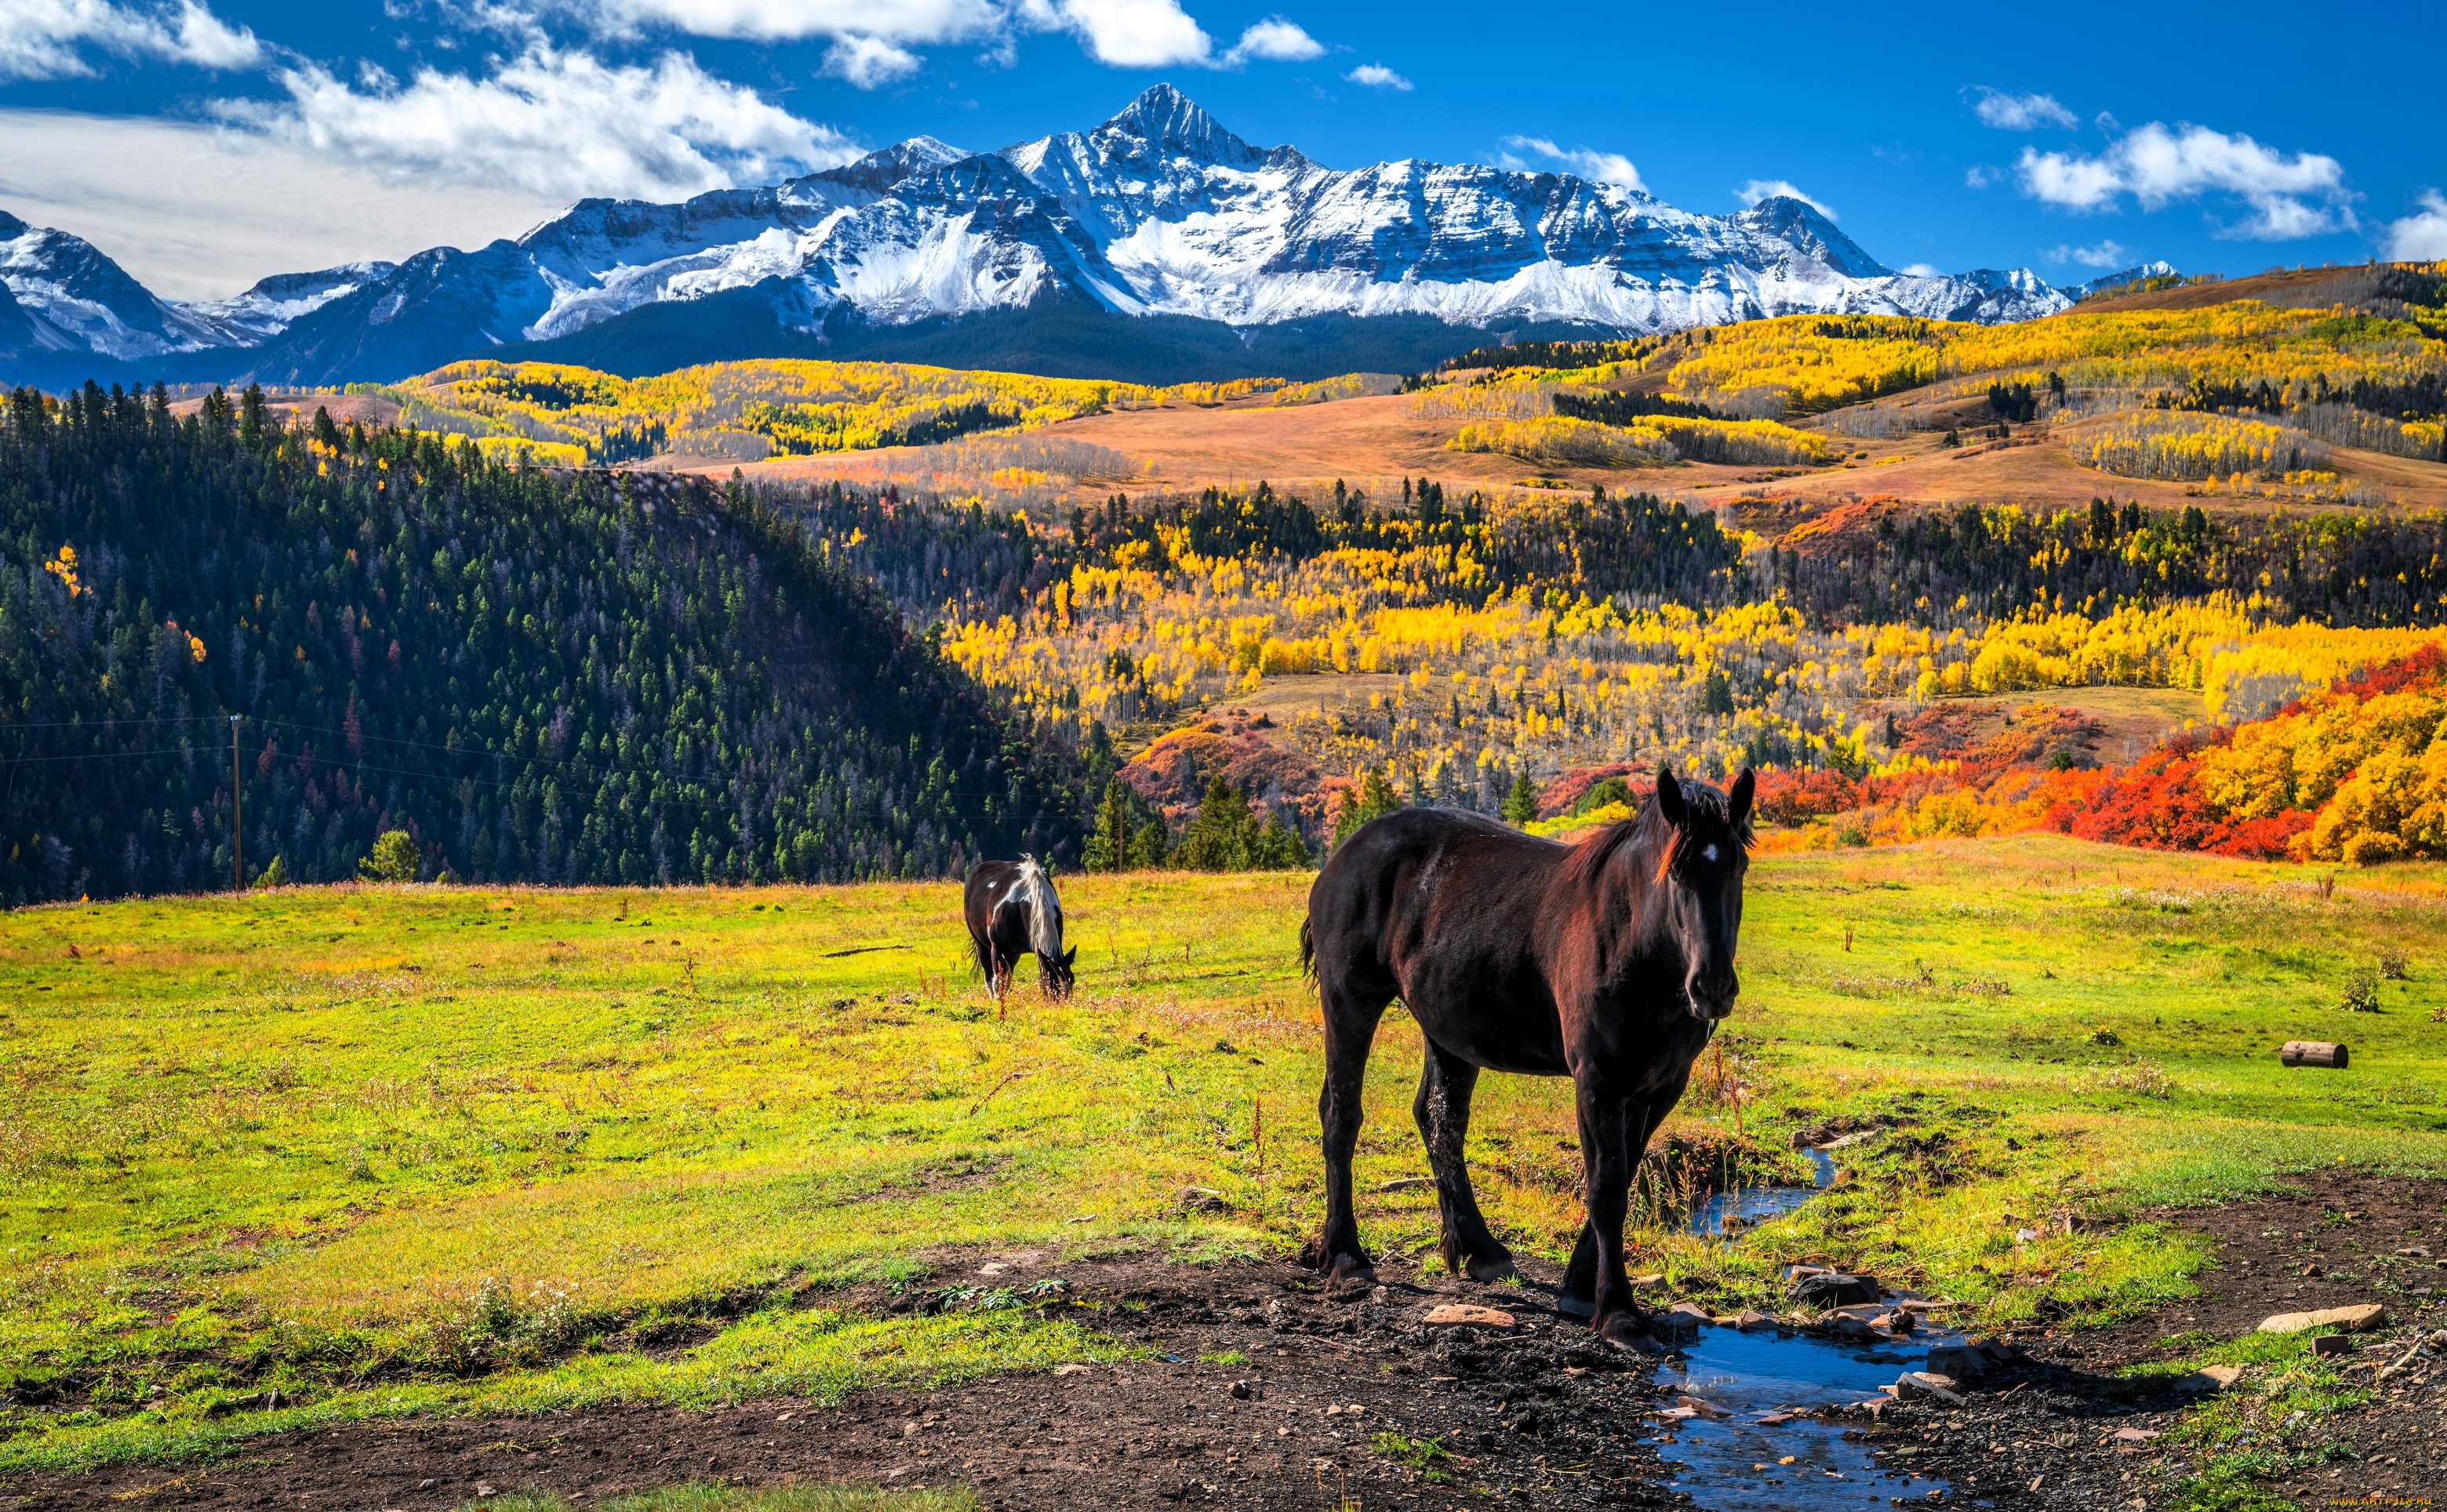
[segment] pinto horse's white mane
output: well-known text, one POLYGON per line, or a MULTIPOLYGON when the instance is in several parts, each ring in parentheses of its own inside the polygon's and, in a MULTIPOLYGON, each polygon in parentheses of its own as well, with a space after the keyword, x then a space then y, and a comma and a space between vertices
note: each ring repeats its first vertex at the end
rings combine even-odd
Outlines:
POLYGON ((1001 906, 1025 905, 1029 911, 1030 949, 1041 957, 1057 958, 1063 954, 1062 908, 1052 880, 1034 857, 1023 857, 1018 863, 1018 879, 1001 906))

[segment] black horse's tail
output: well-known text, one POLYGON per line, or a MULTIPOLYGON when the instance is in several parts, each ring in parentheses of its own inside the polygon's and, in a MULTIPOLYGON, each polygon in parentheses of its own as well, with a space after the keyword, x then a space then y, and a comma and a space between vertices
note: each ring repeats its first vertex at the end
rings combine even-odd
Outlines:
POLYGON ((1311 922, 1304 917, 1299 930, 1299 959, 1302 974, 1313 982, 1316 978, 1315 950, 1311 922))

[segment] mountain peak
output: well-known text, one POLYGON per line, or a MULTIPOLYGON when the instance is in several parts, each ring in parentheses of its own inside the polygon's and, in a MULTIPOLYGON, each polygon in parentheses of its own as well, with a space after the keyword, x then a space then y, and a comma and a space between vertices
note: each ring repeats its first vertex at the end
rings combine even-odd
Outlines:
POLYGON ((1163 82, 1148 88, 1091 134, 1094 139, 1135 141, 1156 157, 1184 156, 1209 162, 1247 161, 1264 156, 1258 148, 1237 137, 1171 84, 1163 82))

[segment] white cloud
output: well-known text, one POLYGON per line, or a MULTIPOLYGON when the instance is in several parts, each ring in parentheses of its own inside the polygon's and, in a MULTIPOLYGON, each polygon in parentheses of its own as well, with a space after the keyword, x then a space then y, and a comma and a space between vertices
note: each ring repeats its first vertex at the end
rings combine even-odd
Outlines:
POLYGON ((221 69, 249 66, 259 60, 263 48, 250 28, 229 27, 197 0, 182 0, 176 6, 144 10, 112 4, 107 0, 0 0, 0 79, 79 76, 92 73, 80 49, 89 46, 129 57, 149 57, 221 69))
POLYGON ((1898 271, 1904 274, 1918 277, 1928 277, 1943 276, 1943 271, 1934 265, 1924 262, 1916 262, 1906 265, 1898 271))
POLYGON ((1791 198, 1807 204, 1831 221, 1839 218, 1832 209, 1787 180, 1752 180, 1735 193, 1748 206, 1754 206, 1770 198, 1791 198))
POLYGON ((2110 238, 2104 238, 2093 245, 2084 247, 2062 244, 2042 254, 2046 261, 2058 264, 2073 263, 2091 268, 2116 269, 2132 266, 2130 249, 2110 238))
POLYGON ((665 27, 693 35, 768 41, 831 38, 824 71, 862 88, 873 88, 917 72, 924 64, 913 47, 982 39, 1007 45, 1013 17, 1001 0, 560 0, 608 32, 630 35, 646 27, 665 27))
POLYGON ((2386 255, 2390 260, 2406 261, 2447 258, 2447 197, 2435 190, 2426 190, 2419 197, 2423 212, 2393 222, 2388 229, 2386 255))
POLYGON ((2253 211, 2249 219, 2219 231, 2221 236, 2274 240, 2306 236, 2356 225, 2339 161, 2314 152, 2285 155, 2241 134, 2229 135, 2190 123, 2173 130, 2153 122, 2118 140, 2096 157, 2024 148, 2018 166, 2024 193, 2048 203, 2081 212, 2113 211, 2127 193, 2151 212, 2175 200, 2220 193, 2240 198, 2253 211))
POLYGON ((904 78, 924 66, 915 48, 945 44, 983 41, 992 59, 1008 59, 1017 31, 1073 32, 1096 61, 1118 67, 1239 66, 1251 60, 1303 61, 1323 56, 1326 49, 1298 25, 1277 14, 1245 28, 1235 47, 1218 55, 1214 42, 1175 0, 545 0, 589 18, 602 30, 624 34, 657 26, 694 35, 760 40, 833 39, 825 70, 864 88, 904 78))
POLYGON ((291 96, 286 102, 222 101, 214 107, 222 120, 404 181, 488 185, 556 197, 616 196, 668 198, 745 181, 768 180, 792 168, 826 166, 855 159, 860 150, 838 132, 790 115, 740 86, 706 74, 686 55, 668 53, 650 66, 609 66, 586 53, 537 44, 485 79, 422 68, 405 87, 377 74, 353 86, 313 65, 282 70, 275 78, 291 96))
POLYGON ((1299 26, 1280 16, 1271 16, 1245 28, 1239 41, 1224 56, 1225 63, 1235 66, 1249 58, 1288 62, 1309 61, 1324 55, 1326 49, 1299 26))
POLYGON ((2015 95, 1985 86, 1977 86, 1972 105, 1974 113, 1983 124, 1996 129, 2024 131, 2046 127, 2072 127, 2077 119, 2051 94, 2015 95))
POLYGON ((1358 66, 1342 76, 1346 81, 1371 87, 1390 89, 1406 92, 1413 88, 1413 83, 1401 74, 1382 65, 1371 63, 1358 66))
POLYGON ((1055 10, 1063 27, 1078 35, 1095 60, 1114 66, 1153 67, 1210 62, 1213 42, 1174 0, 1059 0, 1055 10))
MULTIPOLYGON (((1585 147, 1563 148, 1549 139, 1509 135, 1502 140, 1507 147, 1521 148, 1556 162, 1583 179, 1645 192, 1636 166, 1622 154, 1596 151, 1585 147)), ((1507 152, 1500 165, 1517 171, 1530 171, 1531 165, 1507 152)))
POLYGON ((439 243, 470 248, 523 231, 561 207, 566 199, 515 189, 392 182, 372 171, 246 133, 154 118, 123 118, 44 111, 0 110, 0 137, 12 150, 0 156, 0 204, 35 224, 57 227, 93 242, 148 288, 176 300, 232 296, 263 276, 370 258, 398 259, 439 243))
POLYGON ((650 25, 669 27, 694 35, 772 41, 825 37, 863 37, 899 44, 945 44, 996 31, 1008 23, 1006 9, 995 0, 567 0, 603 26, 631 28, 650 25))
POLYGON ((1964 180, 1966 186, 1975 189, 1982 189, 2000 180, 2002 172, 1986 164, 1976 164, 1965 171, 1964 180))
POLYGON ((824 61, 824 71, 863 89, 871 89, 917 72, 922 66, 922 59, 900 45, 874 36, 842 36, 827 49, 824 61))

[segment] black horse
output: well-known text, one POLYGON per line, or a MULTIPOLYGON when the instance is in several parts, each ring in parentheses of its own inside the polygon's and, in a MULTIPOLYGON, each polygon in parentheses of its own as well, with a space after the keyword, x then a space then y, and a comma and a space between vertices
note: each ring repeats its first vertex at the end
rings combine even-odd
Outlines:
POLYGON ((965 881, 964 915, 990 993, 999 999, 1007 986, 1011 970, 1023 954, 1034 953, 1039 962, 1041 985, 1053 996, 1067 996, 1074 982, 1072 964, 1077 949, 1064 950, 1062 908, 1051 879, 1032 856, 1018 861, 986 860, 974 867, 965 881))
POLYGON ((1375 1275, 1354 1220, 1351 1162, 1359 1126, 1365 1065, 1381 1013, 1397 995, 1422 1029, 1427 1055, 1413 1108, 1436 1183, 1448 1268, 1488 1281, 1512 1273, 1511 1256, 1480 1216, 1465 1165, 1464 1143, 1473 1087, 1481 1069, 1573 1077, 1585 1178, 1586 1221, 1564 1283, 1562 1304, 1604 1335, 1631 1342, 1646 1334, 1645 1315, 1628 1287, 1621 1244, 1630 1184, 1651 1135, 1683 1094, 1694 1063, 1739 992, 1734 969, 1755 780, 1746 767, 1726 792, 1659 769, 1655 792, 1637 814, 1571 847, 1528 836, 1473 813, 1403 809, 1364 825, 1334 852, 1312 889, 1300 951, 1321 992, 1327 1068, 1319 1104, 1327 1178, 1326 1222, 1305 1257, 1333 1283, 1375 1275))

